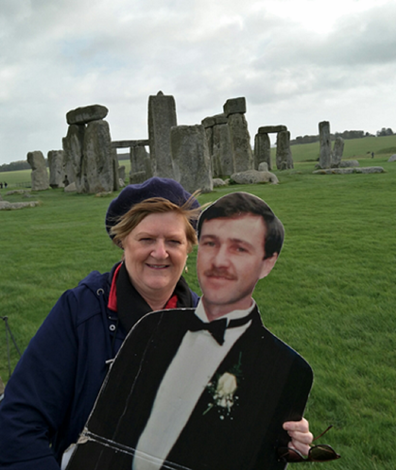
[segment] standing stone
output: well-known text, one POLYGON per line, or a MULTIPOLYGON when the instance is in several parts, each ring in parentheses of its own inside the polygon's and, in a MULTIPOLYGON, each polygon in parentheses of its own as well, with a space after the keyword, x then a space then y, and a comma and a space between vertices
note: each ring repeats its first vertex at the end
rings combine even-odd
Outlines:
POLYGON ((250 143, 250 135, 249 135, 247 122, 243 114, 231 114, 228 118, 228 124, 232 151, 235 164, 235 171, 239 172, 253 169, 253 155, 250 143))
POLYGON ((69 125, 78 124, 85 124, 92 121, 104 119, 108 113, 108 109, 104 106, 96 104, 91 106, 80 107, 74 110, 69 111, 66 115, 66 120, 69 125))
POLYGON ((278 170, 292 169, 294 167, 292 157, 290 146, 290 131, 282 131, 277 134, 276 164, 278 170))
POLYGON ((234 170, 234 162, 228 126, 227 127, 228 119, 224 113, 205 118, 202 123, 205 129, 208 143, 209 153, 211 157, 212 172, 212 176, 216 177, 233 174, 234 170))
POLYGON ((330 168, 331 164, 331 152, 330 129, 330 123, 327 121, 323 121, 319 123, 320 152, 319 164, 322 169, 330 168))
POLYGON ((214 117, 208 117, 200 121, 204 128, 207 140, 209 153, 211 160, 212 177, 220 176, 221 172, 219 159, 218 158, 218 154, 214 155, 214 151, 213 130, 215 125, 215 121, 214 117))
POLYGON ((331 168, 337 168, 340 166, 343 154, 344 146, 344 140, 339 136, 337 136, 334 143, 332 155, 331 153, 331 168))
POLYGON ((187 191, 192 192, 199 189, 203 192, 211 192, 213 188, 211 173, 211 163, 205 130, 202 125, 196 125, 192 126, 176 126, 171 129, 171 148, 175 171, 175 175, 174 179, 180 183, 187 191))
POLYGON ((49 172, 50 176, 49 179, 49 183, 52 188, 59 188, 64 187, 64 181, 65 177, 63 168, 64 156, 65 151, 61 150, 53 150, 49 151, 47 156, 48 158, 49 172))
POLYGON ((119 166, 118 169, 118 174, 119 180, 121 180, 125 182, 125 175, 126 177, 125 170, 125 166, 123 165, 124 166, 119 166))
POLYGON ((65 175, 65 179, 70 184, 76 181, 76 186, 78 186, 81 179, 81 167, 83 155, 83 148, 85 129, 85 124, 80 125, 70 125, 68 128, 67 135, 62 140, 62 144, 64 152, 63 174, 65 175))
POLYGON ((227 117, 234 163, 236 172, 239 172, 253 169, 253 156, 247 122, 244 115, 246 112, 246 101, 244 97, 240 98, 230 99, 223 106, 224 113, 227 117))
POLYGON ((149 138, 150 156, 152 163, 153 172, 155 176, 174 178, 174 172, 171 154, 170 135, 172 127, 177 125, 176 108, 174 97, 170 95, 166 96, 161 91, 155 96, 150 96, 148 104, 148 122, 149 138))
POLYGON ((109 126, 107 122, 103 120, 97 120, 89 123, 86 128, 85 132, 81 170, 81 176, 78 182, 77 187, 78 192, 87 193, 110 192, 119 188, 118 175, 118 162, 116 150, 112 148, 109 126))
POLYGON ((43 153, 40 151, 34 151, 27 154, 27 160, 32 169, 31 176, 32 190, 36 191, 49 189, 49 181, 48 174, 43 153))
POLYGON ((265 162, 270 170, 272 169, 271 158, 271 148, 270 139, 268 133, 257 133, 255 137, 254 152, 254 169, 258 170, 260 163, 265 162))
POLYGON ((153 176, 151 165, 150 155, 146 150, 144 146, 132 146, 130 149, 130 162, 131 164, 129 176, 129 180, 130 184, 136 184, 141 183, 153 176))
POLYGON ((213 128, 213 160, 217 162, 218 166, 218 176, 224 176, 233 174, 235 171, 235 165, 234 154, 232 150, 231 143, 230 133, 229 128, 227 123, 223 124, 216 124, 213 128))

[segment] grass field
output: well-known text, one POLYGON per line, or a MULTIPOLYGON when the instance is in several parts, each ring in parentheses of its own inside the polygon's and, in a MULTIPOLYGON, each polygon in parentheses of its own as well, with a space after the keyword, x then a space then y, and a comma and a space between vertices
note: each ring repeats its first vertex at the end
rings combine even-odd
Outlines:
MULTIPOLYGON (((325 468, 355 470, 394 470, 396 466, 396 318, 395 310, 396 254, 396 163, 386 162, 393 150, 381 154, 380 149, 391 149, 396 141, 383 137, 378 139, 383 147, 357 145, 346 158, 358 157, 362 166, 380 165, 386 169, 386 174, 312 175, 313 164, 305 145, 292 147, 294 157, 299 146, 306 157, 295 158, 295 169, 277 173, 279 185, 230 186, 199 197, 201 202, 211 201, 230 191, 243 190, 251 192, 266 200, 285 225, 286 237, 284 248, 278 262, 270 276, 257 285, 255 296, 267 327, 303 355, 314 369, 315 379, 306 414, 314 434, 318 434, 331 423, 335 427, 318 442, 331 444, 343 457, 338 461, 324 464, 325 468), (367 158, 367 151, 375 151, 375 159, 367 158)), ((92 195, 66 194, 61 189, 32 193, 32 199, 41 201, 41 205, 35 208, 0 213, 0 244, 1 248, 0 295, 1 316, 7 315, 10 327, 20 348, 24 349, 52 306, 63 291, 73 286, 94 268, 105 273, 120 257, 120 251, 111 245, 104 228, 104 215, 112 196, 99 198, 92 195)), ((4 325, 0 324, 0 377, 8 379, 7 356, 4 325)), ((195 251, 189 258, 188 281, 195 290, 199 291, 195 276, 195 251)), ((0 193, 9 202, 25 200, 19 195, 5 197, 4 188, 0 193)), ((11 344, 12 369, 18 360, 18 355, 11 344)))

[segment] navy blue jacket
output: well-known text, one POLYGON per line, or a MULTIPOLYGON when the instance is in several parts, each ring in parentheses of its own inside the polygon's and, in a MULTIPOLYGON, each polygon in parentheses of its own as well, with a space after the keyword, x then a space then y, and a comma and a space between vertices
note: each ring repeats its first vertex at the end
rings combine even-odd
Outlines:
MULTIPOLYGON (((116 314, 107 308, 107 306, 114 267, 111 273, 100 274, 96 271, 92 272, 73 289, 66 291, 59 299, 26 349, 6 387, 5 397, 0 406, 0 469, 25 470, 58 470, 63 452, 72 443, 76 442, 86 422, 107 372, 109 360, 113 359, 125 338, 125 334, 122 329, 116 328, 117 322, 116 314)), ((192 292, 195 306, 199 297, 192 292)))

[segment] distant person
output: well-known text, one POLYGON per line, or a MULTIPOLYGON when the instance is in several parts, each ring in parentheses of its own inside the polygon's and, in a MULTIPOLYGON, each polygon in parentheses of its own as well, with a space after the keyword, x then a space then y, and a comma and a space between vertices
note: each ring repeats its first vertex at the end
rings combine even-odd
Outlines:
MULTIPOLYGON (((93 406, 109 366, 131 328, 146 314, 155 310, 174 308, 195 308, 199 298, 189 287, 182 276, 188 254, 196 242, 194 222, 201 206, 179 183, 169 179, 154 177, 141 184, 127 186, 110 204, 106 216, 106 228, 114 241, 123 250, 122 261, 117 263, 109 273, 92 272, 73 289, 67 291, 61 296, 28 346, 5 388, 4 400, 0 403, 0 468, 11 470, 59 470, 63 454, 70 444, 77 442, 93 406), (118 235, 114 239, 113 229, 118 235)), ((298 434, 291 433, 294 446, 313 438, 304 421, 289 424, 298 434)))
POLYGON ((371 152, 371 157, 374 158, 374 152, 371 152))
POLYGON ((3 184, 4 183, 0 182, 0 189, 3 189, 3 184))
POLYGON ((7 182, 4 182, 4 186, 6 189, 8 185, 7 182))

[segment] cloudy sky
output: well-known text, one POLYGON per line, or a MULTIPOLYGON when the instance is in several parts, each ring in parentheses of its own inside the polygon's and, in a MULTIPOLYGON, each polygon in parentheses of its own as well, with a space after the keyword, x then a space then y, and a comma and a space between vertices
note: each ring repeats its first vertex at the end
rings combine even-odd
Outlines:
POLYGON ((247 119, 252 139, 261 125, 286 124, 294 139, 298 135, 318 134, 318 121, 330 120, 332 132, 357 129, 374 133, 383 127, 390 127, 396 132, 396 1, 390 0, 230 0, 0 0, 0 163, 26 159, 27 151, 40 150, 46 155, 48 151, 62 148, 62 139, 67 133, 66 112, 77 107, 98 103, 109 108, 108 120, 113 140, 147 138, 147 105, 149 95, 155 95, 160 90, 175 97, 179 124, 199 124, 203 118, 222 112, 226 99, 243 96, 247 99, 247 119))

